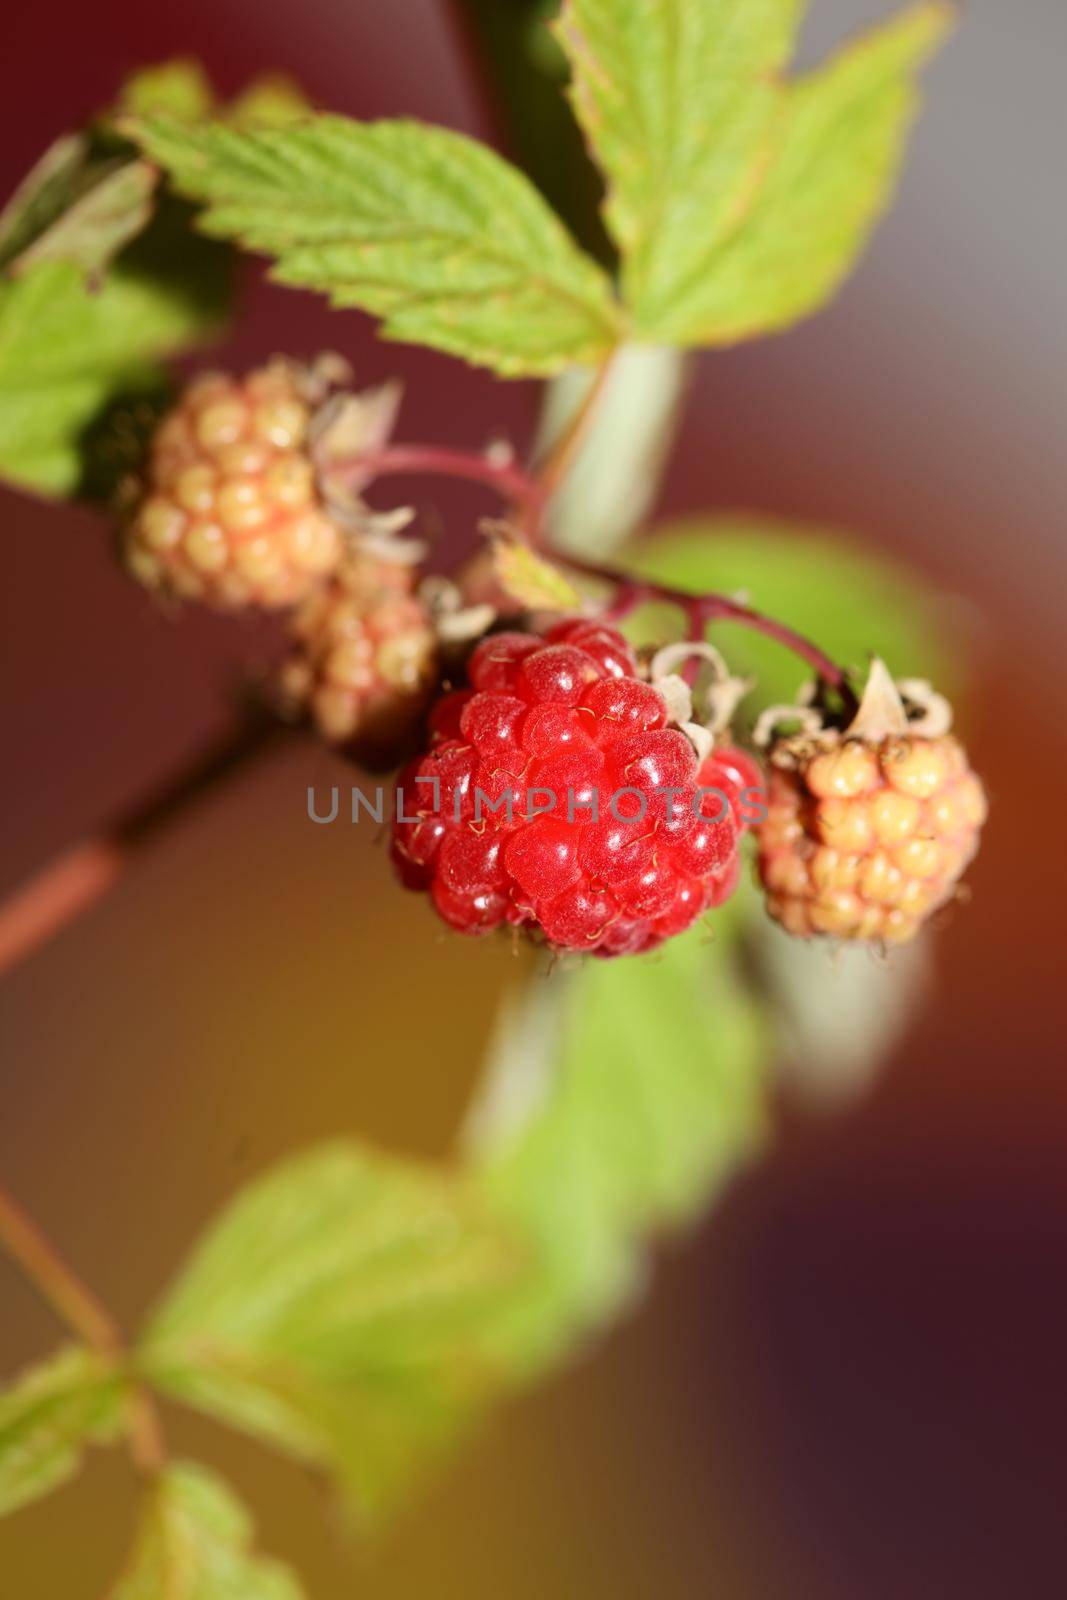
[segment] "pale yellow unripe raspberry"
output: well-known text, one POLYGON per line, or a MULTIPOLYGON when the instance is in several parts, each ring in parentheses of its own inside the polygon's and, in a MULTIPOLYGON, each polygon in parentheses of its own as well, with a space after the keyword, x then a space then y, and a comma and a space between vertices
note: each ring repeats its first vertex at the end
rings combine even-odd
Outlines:
POLYGON ((213 373, 194 379, 159 426, 151 442, 143 492, 124 533, 126 567, 142 582, 159 591, 229 609, 250 605, 278 608, 299 602, 336 569, 343 555, 342 533, 320 502, 306 442, 312 414, 310 391, 299 370, 279 360, 240 379, 213 373))
POLYGON ((410 565, 388 562, 371 555, 357 554, 348 558, 330 581, 306 601, 291 620, 293 647, 280 672, 280 689, 290 707, 308 713, 322 736, 368 766, 396 765, 421 718, 439 671, 437 641, 427 607, 414 591, 414 571, 410 565))
POLYGON ((759 865, 770 914, 792 935, 899 943, 912 938, 932 913, 952 899, 959 878, 976 851, 987 808, 984 792, 958 742, 948 732, 923 732, 907 727, 902 702, 898 700, 900 726, 885 728, 885 697, 896 692, 888 678, 878 683, 880 723, 862 712, 847 730, 822 729, 776 740, 768 751, 771 767, 767 820, 757 829, 759 865), (867 736, 864 721, 874 728, 874 737, 867 736))

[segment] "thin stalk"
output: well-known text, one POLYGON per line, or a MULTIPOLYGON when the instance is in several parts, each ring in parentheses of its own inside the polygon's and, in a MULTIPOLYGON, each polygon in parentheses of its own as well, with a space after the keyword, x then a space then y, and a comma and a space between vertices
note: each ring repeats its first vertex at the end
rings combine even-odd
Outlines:
POLYGON ((242 720, 213 743, 189 769, 139 803, 105 831, 61 854, 0 904, 0 976, 6 974, 95 903, 118 881, 137 852, 189 805, 215 789, 245 763, 270 749, 289 729, 274 718, 261 714, 242 720))
POLYGON ((85 1343, 111 1361, 122 1351, 122 1338, 115 1321, 43 1232, 4 1188, 0 1185, 0 1245, 62 1322, 85 1343))
POLYGON ((560 551, 552 551, 552 559, 576 573, 609 585, 617 592, 614 601, 609 605, 608 616, 618 620, 643 603, 666 603, 680 608, 687 618, 690 638, 701 638, 707 624, 717 620, 736 621, 777 641, 807 662, 831 688, 848 692, 845 672, 812 642, 789 626, 719 593, 696 594, 635 575, 605 564, 593 563, 560 551))
MULTIPOLYGON (((678 606, 687 618, 691 637, 701 637, 707 624, 717 620, 734 620, 776 640, 805 660, 830 687, 848 693, 846 677, 842 669, 809 640, 785 624, 718 593, 697 594, 668 586, 605 564, 591 562, 554 547, 546 551, 552 560, 576 573, 609 585, 616 592, 608 614, 618 618, 638 604, 659 602, 678 606)), ((484 456, 436 447, 412 445, 387 447, 354 463, 361 473, 423 472, 467 479, 489 485, 514 506, 539 519, 556 476, 553 471, 533 476, 511 463, 501 465, 484 456)), ((570 437, 587 422, 599 393, 603 393, 604 367, 599 388, 591 393, 570 437)), ((565 441, 563 455, 571 454, 571 446, 565 441)))
MULTIPOLYGON (((492 457, 435 446, 416 446, 394 445, 361 456, 353 464, 361 477, 403 474, 444 476, 482 483, 510 502, 539 513, 545 504, 545 494, 540 485, 519 467, 512 463, 495 461, 492 457)), ((343 472, 343 465, 337 464, 334 471, 343 472)))

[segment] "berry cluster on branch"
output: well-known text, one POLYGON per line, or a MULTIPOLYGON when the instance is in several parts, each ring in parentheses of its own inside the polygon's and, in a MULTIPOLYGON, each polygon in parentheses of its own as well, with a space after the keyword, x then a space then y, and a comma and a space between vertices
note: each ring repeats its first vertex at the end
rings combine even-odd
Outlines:
POLYGON ((959 745, 949 735, 946 703, 910 682, 897 689, 876 661, 861 702, 844 670, 794 630, 725 595, 688 593, 553 549, 542 531, 551 490, 576 442, 571 432, 536 476, 504 457, 388 443, 397 402, 391 390, 348 396, 329 381, 341 368, 327 357, 308 370, 279 359, 241 379, 212 374, 194 381, 158 428, 126 528, 128 570, 154 589, 229 609, 247 605, 288 609, 289 648, 276 676, 280 707, 308 718, 322 738, 363 764, 386 770, 419 749, 400 777, 392 854, 401 883, 426 893, 447 925, 470 935, 510 926, 558 950, 614 956, 651 950, 721 904, 739 882, 741 836, 752 827, 768 912, 791 934, 896 943, 910 938, 951 895, 976 846, 986 801, 959 745), (411 512, 374 513, 362 497, 368 484, 398 471, 465 477, 495 490, 511 509, 534 574, 510 589, 501 565, 488 603, 464 596, 462 570, 454 582, 422 576, 423 547, 404 534, 411 512), (797 652, 817 673, 805 705, 763 714, 754 737, 766 750, 770 781, 730 732, 729 720, 745 689, 703 638, 708 624, 725 617, 748 624, 797 652), (615 625, 648 600, 673 604, 686 624, 681 641, 641 660, 615 625), (539 603, 563 570, 608 592, 561 619, 539 603), (694 692, 707 656, 714 663, 703 722, 694 711, 694 692))

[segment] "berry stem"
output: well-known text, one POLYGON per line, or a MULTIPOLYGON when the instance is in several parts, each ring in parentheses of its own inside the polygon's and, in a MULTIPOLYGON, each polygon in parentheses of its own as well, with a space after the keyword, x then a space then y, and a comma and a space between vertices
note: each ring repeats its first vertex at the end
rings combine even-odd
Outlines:
POLYGON ((679 607, 687 618, 690 639, 701 638, 708 623, 719 620, 736 621, 781 643, 806 661, 831 688, 849 693, 845 672, 813 643, 787 625, 719 593, 696 594, 634 575, 608 565, 593 563, 559 550, 552 550, 552 559, 576 573, 612 586, 616 593, 605 614, 612 621, 627 615, 639 605, 649 603, 665 603, 679 607))
POLYGON ((545 492, 539 484, 520 468, 512 464, 494 461, 491 456, 458 451, 442 447, 395 445, 361 456, 353 463, 361 473, 377 476, 400 474, 425 474, 458 478, 485 484, 505 499, 539 517, 545 503, 545 492))
POLYGON ((100 899, 120 879, 134 853, 188 805, 222 782, 252 757, 271 749, 288 728, 264 711, 257 711, 216 739, 191 768, 140 803, 101 834, 63 853, 0 904, 0 976, 8 972, 100 899))
POLYGON ((4 1188, 0 1185, 0 1244, 56 1315, 85 1343, 110 1360, 121 1352, 122 1340, 117 1325, 107 1311, 64 1259, 39 1227, 4 1188))
MULTIPOLYGON (((566 471, 611 367, 606 363, 561 443, 560 449, 536 478, 513 464, 500 465, 486 456, 429 446, 391 446, 358 459, 359 470, 375 474, 413 472, 443 475, 486 483, 523 512, 523 528, 534 545, 541 543, 537 536, 545 504, 566 471)), ((576 573, 609 584, 616 593, 605 614, 612 619, 619 619, 640 604, 659 601, 677 606, 685 613, 691 638, 701 638, 708 623, 718 620, 734 620, 780 642, 807 662, 830 687, 848 694, 845 672, 810 641, 787 625, 717 593, 697 594, 663 585, 607 565, 592 563, 554 547, 544 548, 552 560, 576 573)))

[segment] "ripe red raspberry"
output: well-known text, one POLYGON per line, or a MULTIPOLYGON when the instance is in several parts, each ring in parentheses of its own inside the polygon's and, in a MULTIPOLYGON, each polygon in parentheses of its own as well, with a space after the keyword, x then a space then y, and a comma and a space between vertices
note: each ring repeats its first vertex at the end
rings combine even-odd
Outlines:
MULTIPOLYGON (((898 727, 880 725, 872 738, 864 735, 860 718, 842 733, 832 729, 777 740, 770 749, 771 775, 766 821, 758 828, 759 866, 770 915, 792 934, 899 943, 911 939, 933 912, 951 898, 959 878, 976 851, 987 808, 984 792, 959 743, 946 732, 933 736, 908 727, 901 709, 898 727)), ((887 675, 880 688, 895 691, 887 675)))
POLYGON ((342 559, 342 535, 319 501, 306 441, 312 411, 307 389, 297 368, 278 360, 242 379, 207 373, 191 383, 158 428, 151 442, 144 493, 125 532, 124 553, 128 570, 149 587, 230 610, 247 605, 285 606, 303 599, 342 559))
POLYGON ((296 708, 308 711, 322 736, 368 766, 394 766, 409 745, 438 675, 437 641, 426 606, 414 592, 415 569, 410 563, 389 561, 366 553, 350 557, 329 581, 305 601, 292 618, 293 650, 281 668, 280 685, 284 697, 296 708))
POLYGON ((701 766, 687 736, 670 726, 664 696, 638 677, 635 656, 622 636, 607 626, 581 619, 562 622, 543 637, 518 632, 490 635, 475 648, 469 666, 470 688, 444 696, 431 714, 432 748, 401 777, 392 853, 401 879, 410 888, 428 891, 441 918, 463 933, 480 934, 504 924, 517 926, 559 948, 613 956, 650 950, 726 899, 736 884, 739 828, 732 805, 750 774, 731 762, 735 752, 716 752, 701 766))

